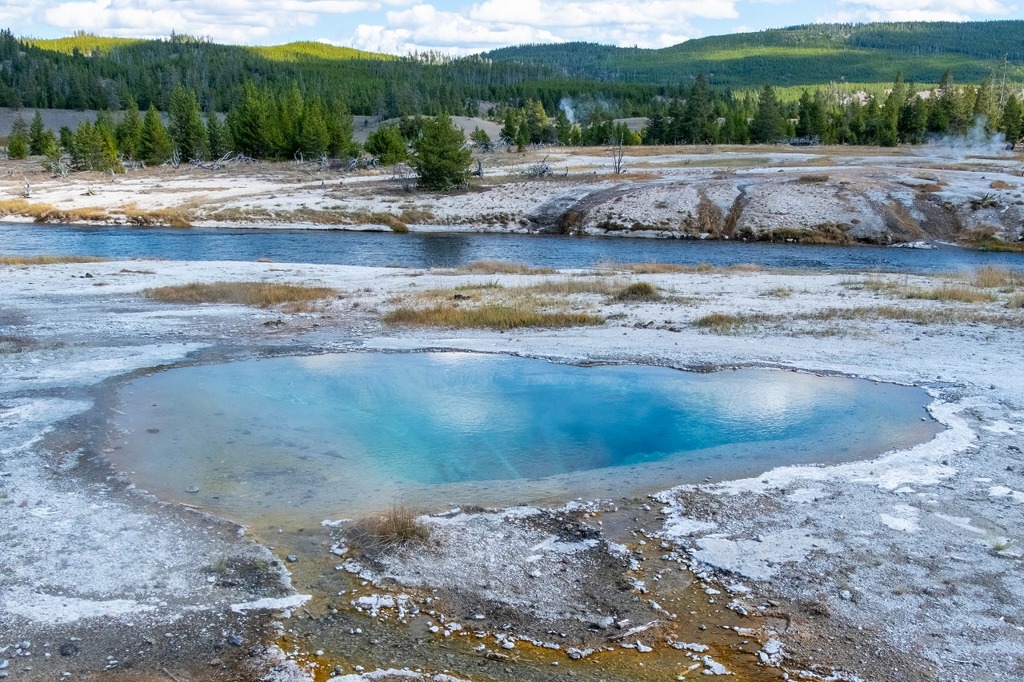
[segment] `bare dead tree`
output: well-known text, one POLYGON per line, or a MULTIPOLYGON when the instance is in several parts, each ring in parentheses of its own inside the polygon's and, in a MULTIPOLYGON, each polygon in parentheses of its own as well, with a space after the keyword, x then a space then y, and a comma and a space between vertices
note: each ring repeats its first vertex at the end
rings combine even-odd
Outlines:
POLYGON ((476 161, 476 168, 470 174, 477 177, 483 179, 484 175, 484 171, 481 160, 478 158, 474 161, 476 161))
POLYGON ((622 173, 624 169, 624 155, 625 151, 624 142, 624 134, 620 132, 617 138, 613 138, 612 142, 611 153, 613 169, 613 173, 617 175, 622 173))
POLYGON ((391 180, 401 188, 404 192, 413 192, 417 183, 417 175, 413 168, 405 163, 396 163, 393 168, 391 180))
POLYGON ((22 185, 23 185, 21 195, 24 198, 29 198, 31 190, 29 182, 25 176, 23 176, 23 180, 22 185))
POLYGON ((525 177, 536 178, 548 177, 553 175, 553 167, 547 162, 547 156, 540 161, 529 166, 523 170, 521 174, 525 177))

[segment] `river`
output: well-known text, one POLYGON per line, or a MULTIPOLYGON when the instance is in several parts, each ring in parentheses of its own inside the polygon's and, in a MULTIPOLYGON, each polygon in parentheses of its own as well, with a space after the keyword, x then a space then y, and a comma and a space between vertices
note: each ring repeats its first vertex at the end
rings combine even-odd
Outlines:
POLYGON ((63 226, 8 223, 0 225, 0 255, 40 254, 94 256, 114 259, 151 258, 175 260, 226 260, 249 261, 267 259, 278 262, 407 267, 455 267, 478 260, 499 259, 525 263, 535 267, 588 268, 604 262, 630 263, 655 262, 688 265, 704 263, 720 266, 751 262, 762 266, 822 270, 880 270, 904 272, 936 272, 969 270, 985 265, 1024 268, 1024 255, 1009 253, 985 253, 941 245, 933 249, 816 246, 710 241, 518 235, 514 234, 357 232, 330 230, 198 228, 191 229, 63 226))

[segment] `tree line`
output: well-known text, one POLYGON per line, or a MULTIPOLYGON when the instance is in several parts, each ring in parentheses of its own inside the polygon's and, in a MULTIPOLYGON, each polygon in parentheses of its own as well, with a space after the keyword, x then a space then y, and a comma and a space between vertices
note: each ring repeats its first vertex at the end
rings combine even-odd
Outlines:
MULTIPOLYGON (((807 143, 890 146, 923 143, 931 137, 1002 134, 1010 143, 1024 138, 1024 107, 1017 93, 1002 93, 989 78, 977 85, 958 85, 948 71, 937 86, 923 93, 899 77, 883 96, 842 96, 820 89, 804 91, 797 102, 783 102, 774 87, 766 84, 755 97, 751 92, 742 96, 712 88, 701 75, 681 98, 654 101, 643 130, 633 130, 602 108, 590 109, 584 122, 570 121, 565 101, 552 113, 541 100, 527 99, 521 106, 502 106, 492 113, 503 122, 499 141, 520 149, 537 144, 583 145, 744 144, 797 140, 807 143)), ((172 90, 166 124, 153 103, 143 114, 133 99, 118 121, 108 111, 100 111, 94 121, 84 121, 74 129, 46 130, 38 109, 30 124, 20 117, 15 120, 6 148, 11 159, 41 154, 53 162, 68 154, 73 169, 119 171, 126 160, 157 164, 173 159, 184 162, 204 161, 235 152, 259 159, 335 158, 355 156, 362 150, 353 140, 353 119, 345 103, 304 96, 296 83, 283 95, 247 80, 241 87, 241 95, 223 117, 213 110, 203 114, 197 93, 178 83, 172 90)), ((394 125, 382 125, 369 136, 363 150, 388 166, 409 159, 433 119, 408 115, 394 125)), ((479 128, 470 136, 474 145, 490 147, 494 142, 479 128)), ((457 145, 451 135, 448 144, 456 151, 466 143, 460 131, 457 145)))

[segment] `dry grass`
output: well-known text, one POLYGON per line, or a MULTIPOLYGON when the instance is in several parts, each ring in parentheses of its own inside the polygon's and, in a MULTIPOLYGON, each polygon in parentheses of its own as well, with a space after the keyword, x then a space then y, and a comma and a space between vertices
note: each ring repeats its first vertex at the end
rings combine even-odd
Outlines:
MULTIPOLYGON (((967 284, 944 284, 937 287, 928 287, 910 284, 906 278, 900 280, 869 277, 860 280, 844 281, 844 285, 854 289, 874 291, 904 298, 948 302, 979 303, 993 302, 997 298, 991 293, 967 284)), ((1004 274, 999 272, 986 272, 982 275, 980 271, 975 281, 994 281, 1005 282, 1004 274)))
POLYGON ((577 326, 602 325, 604 321, 601 317, 586 313, 542 310, 535 302, 521 301, 510 303, 486 303, 473 307, 442 303, 426 308, 400 307, 386 314, 383 319, 385 323, 401 326, 419 326, 455 329, 465 328, 505 330, 530 327, 559 328, 577 326))
POLYGON ((661 296, 657 289, 653 284, 646 282, 636 282, 625 286, 614 295, 614 300, 618 302, 646 302, 659 300, 661 296))
POLYGON ((164 226, 178 228, 191 228, 191 217, 185 209, 176 208, 151 209, 147 210, 130 205, 117 210, 124 215, 130 224, 140 226, 164 226))
POLYGON ((379 553, 393 547, 406 544, 427 542, 430 535, 429 528, 418 520, 416 513, 407 507, 401 506, 394 506, 382 516, 370 516, 359 519, 346 526, 345 536, 353 546, 365 553, 379 553))
POLYGON ((39 256, 0 256, 0 265, 6 265, 10 266, 19 265, 43 265, 73 263, 81 263, 104 262, 108 260, 104 258, 68 255, 41 255, 39 256))
POLYGON ((34 222, 43 223, 69 223, 92 222, 107 222, 110 217, 104 208, 96 207, 86 207, 67 209, 59 209, 51 204, 37 203, 32 203, 21 198, 0 200, 0 216, 6 216, 11 215, 32 218, 34 222))
POLYGON ((901 294, 908 299, 918 299, 949 302, 977 303, 992 302, 996 297, 989 292, 979 290, 972 287, 961 285, 943 285, 935 288, 913 287, 905 289, 901 294))
POLYGON ((990 188, 1000 190, 1009 190, 1016 189, 1016 185, 1011 184, 1001 180, 995 180, 990 183, 990 188))
POLYGON ((283 304, 304 304, 334 297, 338 293, 332 288, 261 282, 216 282, 214 283, 196 283, 147 289, 143 292, 146 296, 157 301, 173 303, 226 303, 247 305, 262 308, 283 304))
POLYGON ((614 296, 621 290, 621 286, 615 282, 600 278, 571 278, 559 280, 547 280, 527 286, 518 288, 519 290, 528 293, 561 297, 582 294, 594 294, 614 296))
POLYGON ((1024 285, 1024 272, 1007 268, 986 266, 979 269, 975 274, 974 281, 974 285, 981 288, 991 288, 1014 287, 1024 285))
POLYGON ((996 252, 1024 253, 1024 241, 1012 242, 1007 242, 993 237, 989 237, 980 240, 975 244, 975 248, 980 251, 996 252))
POLYGON ((483 260, 470 263, 451 272, 455 274, 505 274, 538 275, 555 274, 555 270, 551 268, 539 268, 530 266, 526 264, 499 260, 483 260))
POLYGON ((726 266, 717 266, 706 263, 701 263, 694 265, 684 265, 652 262, 646 263, 622 263, 609 262, 598 264, 597 269, 604 271, 623 271, 635 274, 732 274, 761 272, 765 270, 763 266, 750 263, 738 264, 726 266))
POLYGON ((808 184, 824 183, 830 181, 830 176, 826 174, 807 174, 805 175, 801 175, 795 180, 799 183, 808 184))
POLYGON ((762 324, 781 321, 781 317, 758 313, 748 313, 738 314, 717 312, 707 314, 697 318, 691 322, 691 326, 717 334, 736 334, 743 330, 755 327, 762 324))
POLYGON ((1018 327, 1024 326, 1024 318, 1019 316, 987 313, 979 310, 950 308, 907 308, 896 306, 880 306, 876 307, 828 308, 799 315, 797 319, 813 321, 856 320, 872 321, 877 320, 904 321, 922 325, 975 323, 990 324, 995 326, 1018 327))

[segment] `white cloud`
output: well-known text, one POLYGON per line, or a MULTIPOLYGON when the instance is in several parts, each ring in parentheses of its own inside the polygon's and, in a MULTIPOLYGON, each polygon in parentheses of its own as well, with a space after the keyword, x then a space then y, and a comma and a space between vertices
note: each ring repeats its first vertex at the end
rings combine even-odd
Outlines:
POLYGON ((439 10, 432 4, 419 4, 401 11, 387 12, 383 25, 362 24, 356 28, 351 42, 362 49, 403 53, 427 49, 462 54, 513 44, 545 42, 586 41, 645 47, 662 47, 679 43, 694 35, 695 31, 690 22, 695 19, 734 19, 738 17, 735 0, 654 0, 640 7, 613 0, 486 0, 454 11, 439 10))
POLYGON ((1017 10, 1017 5, 1004 3, 997 0, 839 0, 839 4, 850 9, 835 16, 818 18, 822 21, 965 21, 1005 16, 1009 16, 1017 10))
POLYGON ((106 35, 142 37, 165 37, 172 31, 209 37, 215 41, 249 43, 303 27, 314 27, 323 17, 338 16, 381 9, 382 2, 365 0, 218 0, 212 3, 201 0, 73 0, 52 5, 38 13, 48 26, 69 30, 84 30, 106 35))

